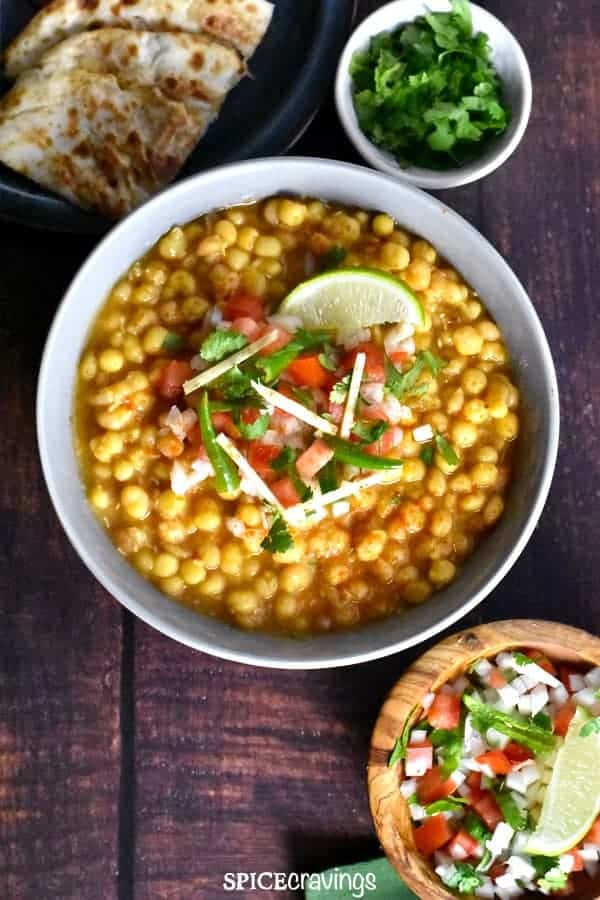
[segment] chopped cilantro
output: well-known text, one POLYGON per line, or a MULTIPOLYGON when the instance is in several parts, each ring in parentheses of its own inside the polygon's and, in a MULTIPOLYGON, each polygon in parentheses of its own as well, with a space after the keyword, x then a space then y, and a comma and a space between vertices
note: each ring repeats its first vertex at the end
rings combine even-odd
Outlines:
POLYGON ((235 424, 243 438, 247 440, 256 440, 262 437, 268 429, 270 421, 270 416, 265 413, 259 416, 251 423, 244 422, 242 413, 239 408, 235 408, 233 415, 235 424))
POLYGON ((282 471, 286 469, 295 462, 297 456, 296 451, 288 447, 284 447, 277 457, 270 463, 271 467, 276 471, 282 471))
POLYGON ((535 664, 535 662, 532 658, 521 652, 517 651, 513 651, 512 655, 516 664, 520 666, 525 666, 535 664))
POLYGON ((454 812, 462 809, 463 806, 469 802, 465 799, 460 797, 454 797, 437 801, 425 807, 426 815, 434 815, 441 812, 454 812))
POLYGON ((321 271, 337 268, 339 266, 344 262, 348 251, 343 247, 338 245, 334 245, 321 255, 320 260, 320 265, 321 271))
POLYGON ((430 733, 430 739, 434 747, 438 748, 442 759, 442 769, 443 773, 446 777, 456 770, 459 766, 462 755, 464 732, 464 726, 462 725, 458 728, 450 730, 440 729, 436 729, 430 733))
POLYGON ((448 465, 455 466, 459 463, 459 458, 456 452, 450 443, 440 434, 436 432, 435 437, 435 443, 438 451, 448 465))
POLYGON ((451 0, 451 11, 429 13, 395 29, 373 37, 367 49, 354 54, 350 68, 353 84, 354 104, 360 127, 372 142, 393 154, 403 166, 414 165, 432 169, 454 168, 480 156, 493 138, 505 131, 510 120, 510 109, 503 99, 502 84, 491 60, 491 49, 486 33, 473 33, 470 5, 466 0, 451 0))
POLYGON ((337 473, 337 466, 334 460, 332 459, 322 468, 318 475, 319 485, 322 493, 327 493, 338 488, 339 483, 337 473))
POLYGON ((351 374, 348 374, 339 381, 334 384, 330 392, 329 397, 330 402, 337 405, 342 405, 345 403, 349 388, 351 378, 351 374))
POLYGON ((462 862, 455 863, 451 872, 444 882, 447 886, 455 889, 462 893, 471 893, 484 883, 484 878, 472 865, 462 862))
POLYGON ((204 360, 212 362, 218 362, 247 345, 248 339, 243 335, 236 331, 230 330, 216 330, 209 335, 203 342, 200 350, 200 354, 204 360))
POLYGON ((262 541, 261 545, 264 550, 273 553, 281 553, 285 552, 293 546, 294 542, 285 522, 280 513, 276 511, 274 514, 272 524, 269 532, 266 538, 262 541))
POLYGON ((337 368, 337 363, 331 345, 327 344, 322 352, 318 355, 318 359, 322 366, 328 371, 335 372, 337 368))
POLYGON ((562 870, 559 866, 555 865, 553 868, 549 869, 545 875, 538 880, 538 885, 541 889, 550 893, 563 890, 567 886, 568 878, 568 874, 562 870))
POLYGON ((185 342, 182 336, 174 332, 168 332, 163 341, 162 348, 169 353, 178 353, 183 349, 185 342))
POLYGON ((316 407, 315 401, 313 395, 309 389, 294 386, 290 386, 295 399, 304 406, 313 411, 315 411, 316 407))
POLYGON ((234 366, 215 383, 215 387, 222 391, 226 400, 231 401, 237 401, 245 399, 254 394, 254 391, 251 384, 252 376, 250 372, 243 371, 240 367, 234 366))
POLYGON ((591 719, 583 725, 580 731, 580 737, 586 737, 590 736, 594 734, 600 733, 600 717, 596 717, 591 719))
POLYGON ((428 391, 428 383, 419 383, 419 379, 424 372, 428 370, 435 375, 446 365, 445 361, 428 351, 420 351, 411 367, 405 372, 400 373, 390 359, 386 355, 385 362, 386 388, 399 399, 409 396, 420 396, 428 391))
POLYGON ((553 725, 551 717, 547 714, 540 711, 532 718, 533 723, 544 729, 544 730, 553 733, 553 725))
POLYGON ((491 833, 481 818, 475 812, 468 812, 464 820, 463 826, 468 833, 477 841, 482 842, 490 838, 491 838, 491 833))
POLYGON ((495 793, 496 800, 506 822, 516 831, 523 831, 527 829, 528 823, 528 819, 527 812, 520 808, 512 794, 507 790, 503 789, 495 793))
POLYGON ((357 421, 352 429, 352 433, 362 442, 366 444, 371 444, 377 441, 385 432, 389 430, 390 424, 382 420, 377 421, 357 421))
POLYGON ((413 724, 413 716, 418 707, 417 704, 409 713, 406 720, 400 737, 397 739, 393 750, 388 761, 388 767, 391 768, 399 761, 405 758, 406 754, 406 750, 409 742, 413 724))
POLYGON ((484 734, 488 728, 493 728, 536 753, 546 753, 553 749, 555 742, 554 736, 543 728, 519 715, 502 712, 486 704, 470 693, 465 693, 462 699, 464 704, 470 712, 475 729, 484 734))

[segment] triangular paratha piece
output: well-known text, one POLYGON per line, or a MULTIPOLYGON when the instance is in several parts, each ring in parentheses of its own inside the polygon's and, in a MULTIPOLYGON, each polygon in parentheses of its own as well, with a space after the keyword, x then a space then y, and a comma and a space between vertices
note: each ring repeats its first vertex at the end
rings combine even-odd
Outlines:
POLYGON ((209 112, 203 115, 199 107, 192 115, 183 103, 171 99, 155 87, 143 85, 122 87, 114 75, 90 73, 78 68, 46 78, 24 75, 4 99, 0 113, 0 162, 85 208, 94 209, 111 218, 121 217, 146 200, 175 176, 210 120, 209 112))
POLYGON ((38 63, 43 53, 70 36, 90 29, 106 26, 125 27, 137 30, 161 31, 181 31, 195 34, 204 33, 236 48, 246 60, 250 57, 263 38, 272 17, 273 5, 266 0, 55 0, 40 11, 7 49, 5 55, 5 72, 10 77, 14 77, 38 63))

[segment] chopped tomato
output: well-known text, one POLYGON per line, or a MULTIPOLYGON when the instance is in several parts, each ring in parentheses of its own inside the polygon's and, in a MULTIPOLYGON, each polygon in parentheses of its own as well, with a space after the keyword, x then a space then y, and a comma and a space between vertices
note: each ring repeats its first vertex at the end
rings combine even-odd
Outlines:
POLYGON ((512 765, 505 753, 499 750, 490 750, 476 757, 478 763, 489 767, 495 775, 504 775, 512 772, 512 765))
POLYGON ((429 722, 433 728, 440 729, 451 730, 458 727, 460 722, 461 700, 458 695, 450 694, 444 694, 438 693, 430 707, 427 715, 429 722))
POLYGON ((401 350, 396 350, 389 354, 389 358, 395 367, 401 368, 402 364, 411 356, 407 351, 401 350))
POLYGON ((247 316, 242 316, 234 320, 232 324, 232 330, 236 331, 243 335, 251 342, 257 339, 261 332, 261 326, 253 319, 247 316))
POLYGON ((366 452, 374 456, 386 456, 403 441, 403 433, 402 429, 395 427, 391 427, 375 442, 364 447, 366 452))
POLYGON ((468 776, 466 780, 467 785, 472 791, 481 792, 481 786, 482 776, 481 772, 471 772, 468 776))
POLYGON ((410 745, 406 748, 405 775, 410 778, 424 775, 433 765, 433 745, 428 740, 424 742, 410 745))
POLYGON ((461 829, 454 837, 446 849, 448 853, 454 860, 464 860, 468 858, 476 858, 481 857, 481 844, 465 830, 461 829))
POLYGON ((357 354, 362 351, 366 355, 365 374, 370 380, 381 381, 385 380, 384 354, 382 348, 371 342, 367 342, 359 345, 347 354, 342 362, 341 368, 345 374, 353 370, 357 354))
POLYGON ((248 453, 248 460, 250 464, 261 477, 266 480, 274 476, 274 471, 270 465, 280 454, 281 448, 275 445, 254 441, 249 444, 248 453))
POLYGON ((489 869, 488 876, 494 880, 500 877, 506 873, 508 868, 507 863, 497 862, 489 869))
POLYGON ((540 650, 533 648, 524 648, 523 653, 533 660, 542 668, 550 674, 557 676, 558 674, 557 669, 547 656, 540 650))
POLYGON ((442 813, 426 819, 422 825, 414 830, 414 838, 417 849, 422 855, 428 857, 441 848, 451 840, 453 833, 448 822, 442 813))
POLYGON ((571 700, 569 700, 555 712, 553 718, 554 730, 557 735, 561 736, 565 736, 567 732, 572 719, 576 711, 576 704, 571 700))
POLYGON ((233 420, 231 413, 223 411, 224 412, 213 412, 211 416, 214 427, 217 432, 223 432, 233 439, 239 439, 241 435, 233 420))
POLYGON ((292 481, 289 477, 285 477, 275 482, 271 485, 271 489, 277 498, 284 507, 292 506, 301 502, 301 499, 292 481))
POLYGON ((504 753, 513 765, 525 762, 534 758, 534 754, 527 748, 517 742, 511 741, 504 748, 504 753))
POLYGON ((301 478, 307 480, 313 478, 330 460, 334 456, 334 452, 322 439, 316 439, 308 449, 301 454, 297 461, 297 468, 301 478))
POLYGON ((426 805, 445 798, 451 795, 457 787, 451 778, 445 779, 442 774, 440 767, 434 767, 418 780, 417 791, 420 802, 424 805, 426 805))
POLYGON ((600 815, 594 823, 592 827, 585 837, 584 843, 600 844, 600 815))
POLYGON ((197 447, 202 445, 202 439, 199 424, 197 421, 187 430, 187 438, 191 446, 197 447))
POLYGON ((313 388, 320 388, 324 387, 330 383, 331 375, 325 367, 320 362, 317 354, 310 354, 299 357, 290 364, 286 371, 287 373, 297 385, 313 388))
POLYGON ((488 828, 493 832, 496 827, 504 818, 492 793, 488 791, 482 791, 480 795, 477 799, 473 800, 471 804, 475 810, 480 816, 488 828))
POLYGON ((264 309, 262 301, 257 297, 245 292, 241 291, 234 294, 224 305, 223 312, 224 317, 228 320, 233 321, 239 318, 247 317, 255 321, 261 321, 264 317, 264 309))
POLYGON ((157 384, 157 389, 162 396, 169 400, 175 400, 181 392, 184 382, 193 377, 194 371, 188 362, 175 360, 172 360, 164 366, 157 384))
POLYGON ((270 324, 261 330, 261 336, 268 334, 275 334, 276 336, 273 341, 260 351, 260 356, 265 356, 275 352, 286 346, 292 339, 292 335, 280 326, 270 324))
POLYGON ((497 690, 506 686, 507 685, 507 681, 500 669, 495 668, 490 672, 488 680, 490 687, 497 690))

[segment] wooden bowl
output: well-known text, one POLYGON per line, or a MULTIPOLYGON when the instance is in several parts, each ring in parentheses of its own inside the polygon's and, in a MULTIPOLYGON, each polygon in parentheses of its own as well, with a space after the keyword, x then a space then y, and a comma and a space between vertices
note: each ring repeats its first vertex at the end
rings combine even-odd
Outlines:
MULTIPOLYGON (((554 660, 593 667, 600 665, 600 640, 584 631, 557 623, 533 620, 508 620, 483 625, 457 633, 437 644, 416 661, 398 681, 388 696, 381 710, 372 735, 368 765, 368 788, 370 807, 379 840, 390 862, 398 874, 422 900, 456 900, 457 895, 444 886, 429 864, 416 850, 408 804, 400 792, 398 767, 388 768, 389 756, 409 716, 416 718, 421 711, 421 706, 415 707, 429 691, 435 691, 446 682, 457 677, 479 658, 496 656, 500 651, 523 647, 538 648, 554 660)), ((592 879, 585 877, 577 881, 577 891, 571 896, 579 900, 596 900, 600 895, 600 876, 592 879)), ((529 893, 528 897, 541 897, 539 893, 529 893)))

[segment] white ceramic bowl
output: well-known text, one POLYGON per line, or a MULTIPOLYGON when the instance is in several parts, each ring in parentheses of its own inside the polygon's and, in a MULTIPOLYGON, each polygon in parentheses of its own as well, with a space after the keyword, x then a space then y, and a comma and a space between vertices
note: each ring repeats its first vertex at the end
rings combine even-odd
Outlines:
POLYGON ((337 110, 345 131, 357 150, 370 165, 413 185, 432 190, 447 189, 470 183, 488 175, 505 162, 518 146, 525 132, 531 112, 532 90, 530 70, 521 46, 511 32, 493 15, 471 2, 474 31, 484 32, 489 36, 493 63, 503 81, 505 96, 512 110, 512 118, 507 130, 490 144, 485 154, 470 163, 458 168, 442 171, 414 167, 402 168, 391 154, 376 147, 360 129, 354 107, 352 92, 352 81, 349 71, 354 52, 367 48, 372 37, 410 21, 429 11, 447 11, 450 7, 448 0, 395 0, 379 9, 361 23, 351 36, 341 56, 336 77, 335 92, 337 110))
POLYGON ((555 465, 559 428, 559 404, 554 366, 543 330, 525 291, 503 259, 473 227, 433 197, 367 169, 337 162, 304 158, 279 158, 246 162, 211 171, 178 183, 135 212, 108 234, 79 271, 58 310, 46 344, 39 377, 37 405, 38 440, 43 469, 52 501, 70 540, 88 568, 121 603, 146 622, 183 643, 221 657, 270 667, 319 668, 350 664, 391 654, 428 638, 466 614, 494 588, 517 559, 531 535, 545 503, 555 465), (523 395, 523 427, 518 464, 503 518, 466 563, 456 582, 425 603, 397 616, 352 631, 302 640, 273 637, 240 631, 214 619, 203 617, 165 597, 122 558, 93 514, 84 495, 73 444, 72 419, 76 370, 89 328, 115 281, 175 223, 185 223, 208 211, 283 192, 335 200, 348 205, 387 211, 409 229, 431 241, 479 293, 502 329, 513 355, 516 377, 523 395))

